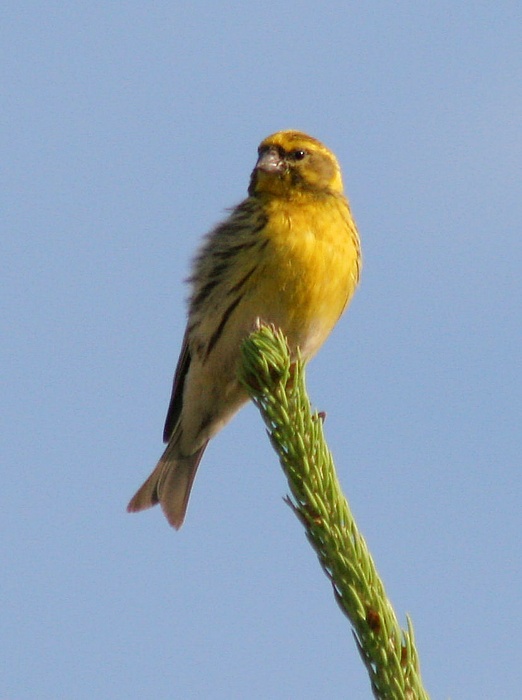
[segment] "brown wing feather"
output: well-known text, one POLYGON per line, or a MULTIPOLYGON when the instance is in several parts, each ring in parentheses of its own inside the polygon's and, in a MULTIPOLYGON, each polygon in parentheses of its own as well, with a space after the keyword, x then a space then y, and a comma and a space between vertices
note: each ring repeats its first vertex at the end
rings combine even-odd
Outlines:
POLYGON ((172 435, 179 420, 182 408, 184 383, 190 366, 191 356, 188 344, 188 332, 185 332, 181 351, 173 380, 173 386, 169 405, 166 417, 163 434, 163 442, 168 443, 172 435))

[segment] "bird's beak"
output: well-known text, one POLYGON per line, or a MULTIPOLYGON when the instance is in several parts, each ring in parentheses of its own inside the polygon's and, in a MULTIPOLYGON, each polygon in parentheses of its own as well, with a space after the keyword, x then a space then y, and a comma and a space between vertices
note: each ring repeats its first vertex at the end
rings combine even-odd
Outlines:
POLYGON ((285 164, 279 153, 274 147, 261 153, 255 166, 256 170, 259 170, 269 174, 281 174, 285 169, 285 164))

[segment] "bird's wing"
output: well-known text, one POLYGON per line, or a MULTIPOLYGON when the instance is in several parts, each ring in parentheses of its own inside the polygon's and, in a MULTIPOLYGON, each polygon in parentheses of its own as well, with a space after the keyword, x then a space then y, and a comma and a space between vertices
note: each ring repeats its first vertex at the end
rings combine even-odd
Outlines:
POLYGON ((183 392, 185 380, 191 363, 191 356, 188 343, 188 332, 185 332, 182 347, 174 377, 171 397, 164 426, 163 437, 164 442, 167 443, 170 439, 178 422, 181 413, 183 401, 183 392))

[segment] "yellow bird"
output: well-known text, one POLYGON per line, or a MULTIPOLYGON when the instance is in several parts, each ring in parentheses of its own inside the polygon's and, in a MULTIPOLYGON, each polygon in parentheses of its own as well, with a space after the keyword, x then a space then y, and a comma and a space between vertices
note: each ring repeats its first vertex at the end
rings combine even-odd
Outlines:
POLYGON ((251 175, 247 198, 232 210, 230 216, 209 234, 195 259, 192 273, 187 326, 175 375, 163 436, 167 446, 155 469, 129 503, 128 512, 139 511, 159 503, 171 525, 177 529, 182 525, 197 468, 208 442, 232 417, 249 398, 237 379, 241 342, 261 321, 282 328, 291 349, 299 348, 303 359, 308 360, 315 354, 328 336, 351 298, 358 283, 361 265, 359 237, 343 188, 341 173, 337 158, 321 142, 299 131, 287 130, 269 136, 259 145, 257 162, 251 175))

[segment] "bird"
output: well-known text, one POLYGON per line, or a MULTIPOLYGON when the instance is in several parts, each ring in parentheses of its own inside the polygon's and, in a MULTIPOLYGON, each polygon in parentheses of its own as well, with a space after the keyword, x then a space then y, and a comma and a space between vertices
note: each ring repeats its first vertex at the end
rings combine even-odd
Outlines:
POLYGON ((344 194, 341 170, 336 156, 317 139, 297 130, 283 130, 268 136, 260 144, 256 163, 250 177, 247 197, 229 212, 228 217, 208 233, 193 262, 188 303, 188 320, 176 369, 163 434, 166 447, 154 470, 127 505, 128 512, 140 511, 159 503, 170 525, 179 530, 184 520, 196 472, 208 443, 249 399, 238 379, 241 342, 262 323, 283 330, 293 356, 298 352, 305 363, 312 358, 327 338, 351 299, 359 281, 361 266, 360 240, 348 200, 344 194))

